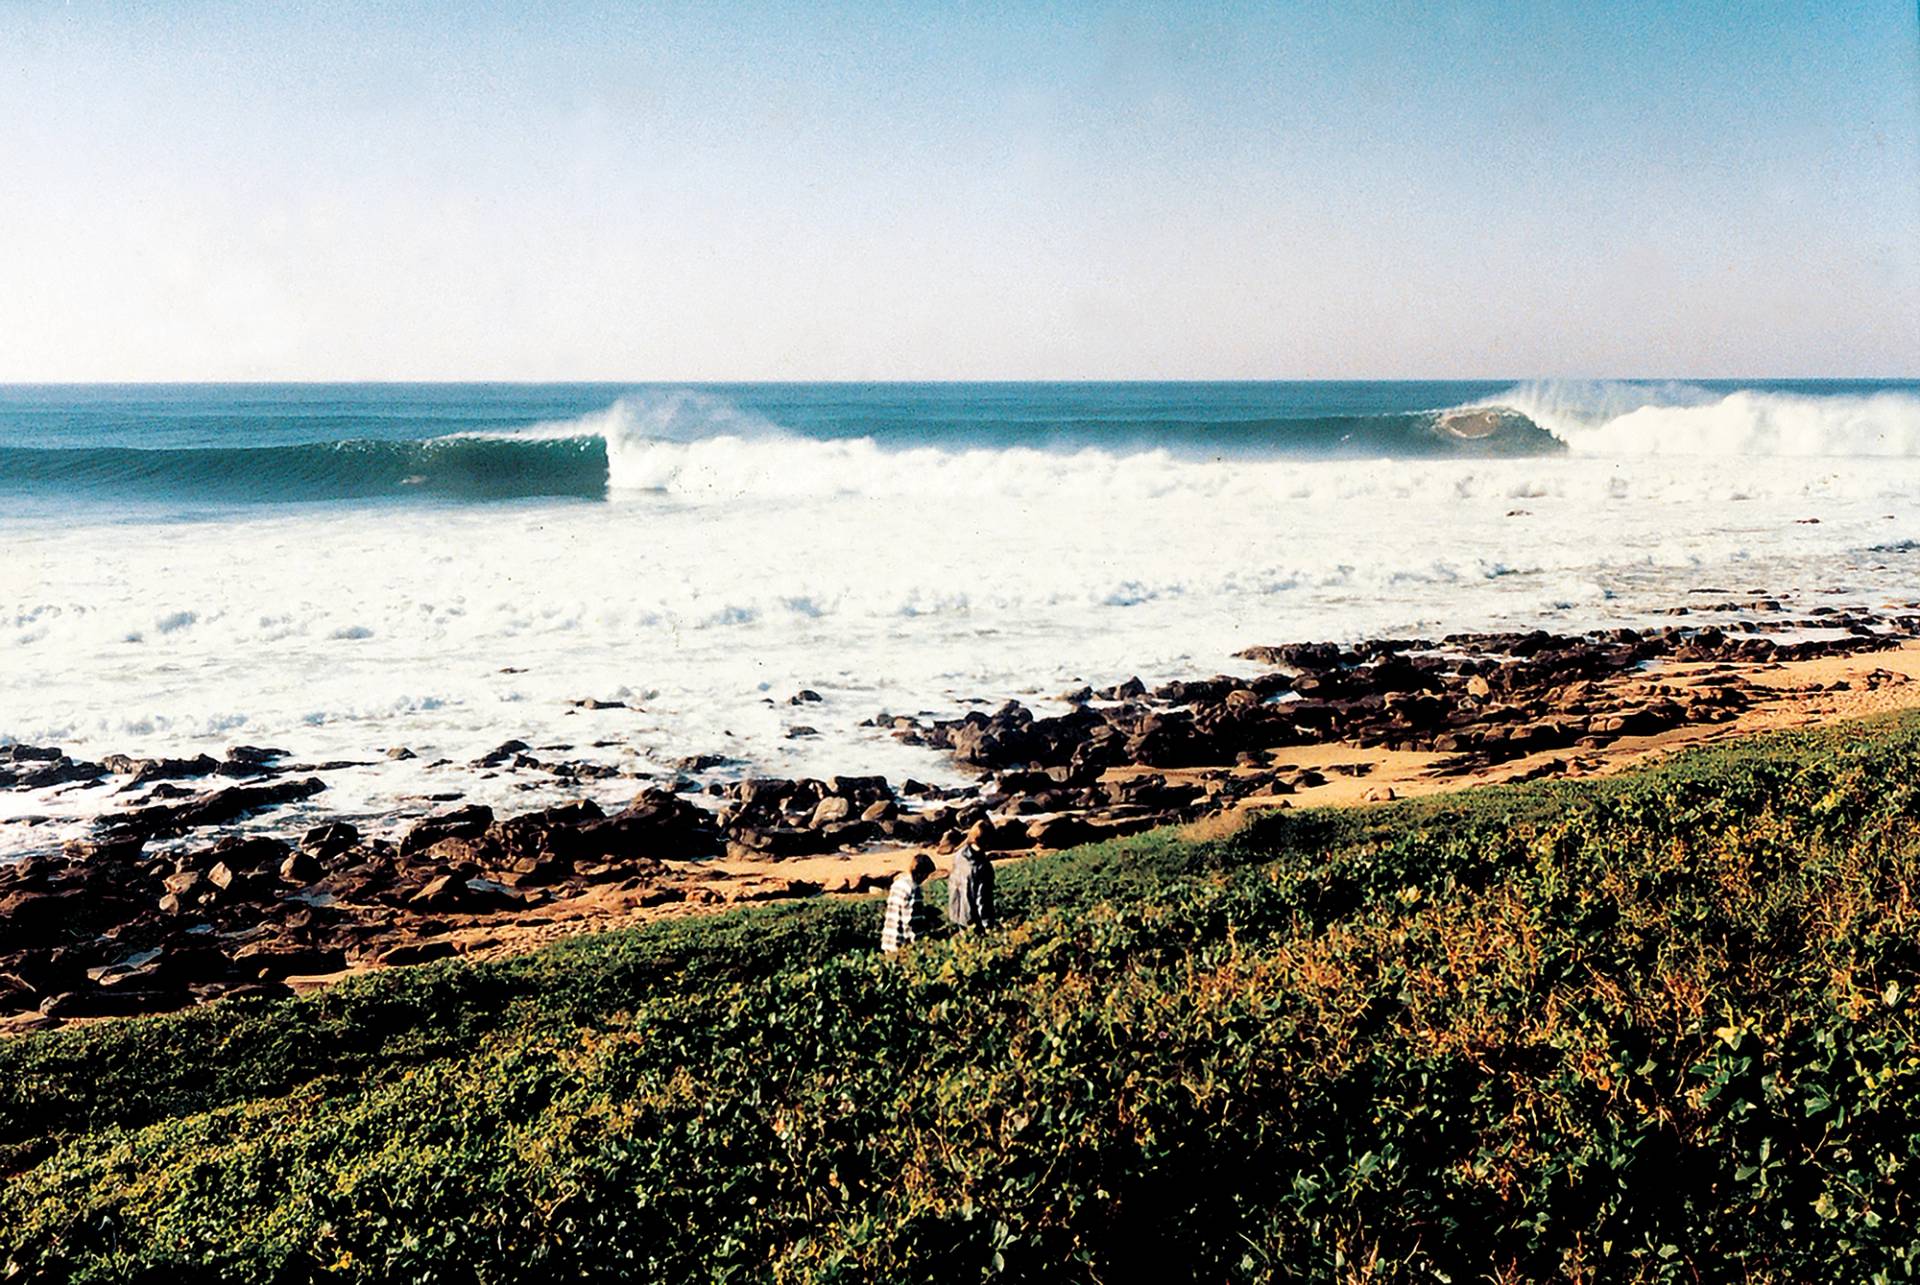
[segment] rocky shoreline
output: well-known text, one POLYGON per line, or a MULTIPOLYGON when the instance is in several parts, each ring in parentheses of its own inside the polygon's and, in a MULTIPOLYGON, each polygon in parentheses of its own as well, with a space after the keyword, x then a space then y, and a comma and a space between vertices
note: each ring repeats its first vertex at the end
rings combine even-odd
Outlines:
MULTIPOLYGON (((239 822, 324 794, 326 771, 351 764, 299 764, 275 748, 237 745, 224 757, 75 760, 54 747, 0 746, 0 792, 122 779, 142 792, 63 850, 0 866, 0 1031, 175 1009, 215 999, 283 995, 357 969, 411 964, 475 950, 516 931, 565 928, 566 908, 588 904, 683 911, 747 900, 869 891, 907 849, 949 852, 964 841, 1004 853, 1054 849, 1311 795, 1334 774, 1366 778, 1371 760, 1300 762, 1310 747, 1417 754, 1425 778, 1525 778, 1593 772, 1610 749, 1632 740, 1731 723, 1772 698, 1756 675, 1780 665, 1893 651, 1920 637, 1920 609, 1788 611, 1771 598, 1698 609, 1737 620, 1571 636, 1534 632, 1252 647, 1239 654, 1257 673, 1065 693, 1065 713, 1042 715, 1017 702, 944 720, 878 715, 869 725, 980 775, 976 785, 955 788, 866 776, 700 780, 717 761, 691 758, 670 786, 648 785, 617 811, 585 799, 509 816, 454 797, 429 817, 383 828, 330 819, 283 838, 235 828, 239 822)), ((596 764, 544 762, 522 742, 508 741, 475 766, 524 765, 580 781, 607 775, 596 764)), ((1848 684, 1906 684, 1905 672, 1868 670, 1848 684)))

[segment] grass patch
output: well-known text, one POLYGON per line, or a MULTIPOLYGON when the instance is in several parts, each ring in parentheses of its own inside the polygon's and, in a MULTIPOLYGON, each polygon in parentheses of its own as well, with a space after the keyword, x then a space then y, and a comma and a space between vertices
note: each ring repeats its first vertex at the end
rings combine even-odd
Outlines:
POLYGON ((1919 1267, 1920 1060, 1913 994, 1920 981, 1920 720, 1906 718, 1695 753, 1629 778, 1484 790, 1355 811, 1276 813, 1223 840, 1188 844, 1164 832, 1004 868, 998 882, 1009 929, 879 958, 877 902, 817 902, 755 909, 569 941, 513 961, 384 972, 287 1004, 232 1005, 24 1037, 0 1045, 0 1266, 28 1276, 74 1280, 1131 1279, 1149 1262, 1206 1280, 1909 1279, 1919 1267))

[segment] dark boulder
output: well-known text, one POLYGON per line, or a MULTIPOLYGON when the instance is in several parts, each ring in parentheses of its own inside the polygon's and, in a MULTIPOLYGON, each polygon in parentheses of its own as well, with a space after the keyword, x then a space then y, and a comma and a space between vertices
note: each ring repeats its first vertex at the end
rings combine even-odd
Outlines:
POLYGON ((448 839, 480 839, 493 823, 493 811, 485 805, 473 804, 460 807, 450 812, 426 818, 416 823, 403 834, 399 842, 399 850, 402 855, 413 855, 448 839))

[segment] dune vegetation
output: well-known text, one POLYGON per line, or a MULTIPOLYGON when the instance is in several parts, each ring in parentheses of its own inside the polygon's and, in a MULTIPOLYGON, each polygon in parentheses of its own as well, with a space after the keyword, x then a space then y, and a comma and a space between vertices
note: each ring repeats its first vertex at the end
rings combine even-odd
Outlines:
POLYGON ((0 1044, 0 1271, 15 1279, 296 1281, 1130 1279, 1279 1280, 1907 1280, 1920 1273, 1920 908, 1920 718, 1748 741, 1617 779, 1498 788, 1353 810, 1274 812, 1212 842, 1161 832, 1004 868, 1004 929, 879 957, 877 901, 810 901, 581 938, 501 964, 451 962, 366 976, 301 1001, 236 1003, 23 1036, 0 1044))

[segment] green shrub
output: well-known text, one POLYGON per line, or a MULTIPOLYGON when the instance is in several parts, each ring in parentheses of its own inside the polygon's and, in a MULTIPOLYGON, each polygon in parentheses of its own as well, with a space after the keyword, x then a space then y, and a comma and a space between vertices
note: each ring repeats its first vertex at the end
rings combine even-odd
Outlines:
POLYGON ((1192 845, 1165 833, 1008 867, 1000 877, 1010 928, 878 957, 876 903, 814 902, 580 939, 498 966, 449 964, 368 977, 300 1002, 233 1006, 21 1038, 0 1046, 0 1137, 12 1171, 0 1193, 0 1261, 22 1275, 74 1280, 945 1279, 1122 1280, 1158 1264, 1206 1280, 1908 1280, 1919 1266, 1920 1061, 1912 998, 1920 980, 1920 723, 1907 719, 1702 753, 1620 780, 1490 790, 1358 811, 1276 813, 1221 841, 1192 845))

